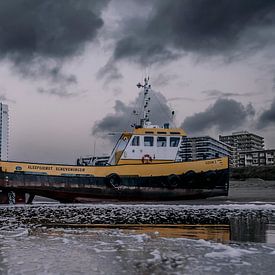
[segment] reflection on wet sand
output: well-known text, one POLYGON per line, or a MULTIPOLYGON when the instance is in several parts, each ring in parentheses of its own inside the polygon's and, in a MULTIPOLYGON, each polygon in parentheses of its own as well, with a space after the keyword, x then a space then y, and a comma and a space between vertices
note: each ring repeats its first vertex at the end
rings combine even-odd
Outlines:
POLYGON ((153 237, 178 238, 200 239, 217 241, 218 242, 226 242, 230 240, 230 225, 167 225, 169 226, 161 225, 150 226, 135 226, 125 229, 126 232, 132 233, 143 234, 147 234, 153 237))
MULTIPOLYGON (((57 223, 43 224, 48 229, 42 233, 49 234, 62 234, 65 228, 70 229, 85 229, 86 234, 92 234, 97 230, 120 230, 127 234, 146 234, 153 238, 163 237, 166 238, 180 238, 199 239, 210 240, 218 242, 230 242, 228 241, 238 242, 275 243, 275 217, 258 214, 250 214, 246 213, 243 215, 241 214, 230 218, 229 224, 75 224, 63 223, 61 224, 57 223)), ((39 233, 38 231, 34 234, 39 233)))
MULTIPOLYGON (((106 230, 111 230, 118 229, 127 234, 146 234, 153 238, 163 237, 166 238, 181 238, 198 239, 211 240, 219 242, 228 242, 230 239, 230 225, 213 224, 209 224, 201 225, 203 224, 192 225, 180 224, 176 225, 166 224, 106 224, 68 224, 64 225, 58 224, 52 224, 49 226, 68 228, 79 228, 91 229, 90 234, 95 230, 101 229, 106 230)), ((50 229, 43 233, 54 235, 62 234, 62 231, 54 230, 50 229)), ((85 235, 89 234, 88 232, 86 230, 85 235)))

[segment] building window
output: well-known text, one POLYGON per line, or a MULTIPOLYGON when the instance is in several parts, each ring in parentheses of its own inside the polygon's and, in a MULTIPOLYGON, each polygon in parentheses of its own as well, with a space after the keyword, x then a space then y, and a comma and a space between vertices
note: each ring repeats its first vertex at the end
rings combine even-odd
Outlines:
POLYGON ((166 137, 157 137, 157 147, 166 147, 167 146, 166 137))
POLYGON ((180 141, 180 138, 176 137, 170 137, 170 147, 177 147, 180 141))
POLYGON ((134 146, 139 146, 140 144, 140 137, 138 136, 134 136, 132 140, 132 141, 131 145, 134 146))
POLYGON ((152 146, 155 144, 153 142, 154 138, 150 136, 145 136, 144 139, 144 146, 152 146))

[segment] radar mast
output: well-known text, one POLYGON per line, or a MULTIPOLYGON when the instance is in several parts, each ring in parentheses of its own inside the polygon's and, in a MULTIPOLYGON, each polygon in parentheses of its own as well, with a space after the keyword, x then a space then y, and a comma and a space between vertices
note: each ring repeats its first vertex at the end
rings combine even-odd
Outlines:
POLYGON ((138 83, 137 86, 139 88, 143 88, 143 95, 142 110, 140 116, 140 127, 144 128, 148 123, 149 125, 149 117, 150 109, 148 109, 148 106, 151 99, 149 95, 149 94, 151 90, 151 86, 149 83, 149 76, 148 76, 144 78, 144 84, 138 83))

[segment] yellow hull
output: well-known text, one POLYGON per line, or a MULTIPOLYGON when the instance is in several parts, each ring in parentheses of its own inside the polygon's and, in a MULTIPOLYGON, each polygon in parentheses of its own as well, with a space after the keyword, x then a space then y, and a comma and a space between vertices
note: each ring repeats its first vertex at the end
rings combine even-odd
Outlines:
POLYGON ((219 170, 228 169, 228 158, 226 157, 216 159, 185 162, 172 162, 141 164, 132 163, 110 166, 81 166, 46 164, 19 162, 0 161, 0 169, 4 172, 12 173, 17 172, 22 172, 34 174, 39 174, 55 176, 74 175, 89 175, 97 177, 105 177, 113 173, 114 173, 120 176, 133 176, 146 177, 167 176, 173 174, 180 175, 189 171, 193 171, 197 173, 213 170, 219 170))

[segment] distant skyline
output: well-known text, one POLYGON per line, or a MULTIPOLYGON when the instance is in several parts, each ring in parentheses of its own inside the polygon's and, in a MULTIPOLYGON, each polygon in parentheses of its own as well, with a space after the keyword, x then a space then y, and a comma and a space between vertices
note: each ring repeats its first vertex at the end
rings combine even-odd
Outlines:
POLYGON ((10 137, 9 156, 11 160, 74 163, 79 156, 109 154, 113 144, 108 133, 125 129, 137 119, 132 114, 140 99, 136 84, 149 74, 153 89, 151 123, 163 123, 172 120, 171 111, 176 111, 173 123, 184 128, 189 136, 209 135, 217 139, 219 134, 225 135, 240 130, 246 130, 264 136, 267 148, 275 148, 275 42, 275 1, 245 0, 238 1, 222 0, 176 0, 172 1, 158 0, 145 1, 141 0, 80 0, 76 1, 56 0, 0 0, 0 101, 9 105, 10 123, 10 137))

